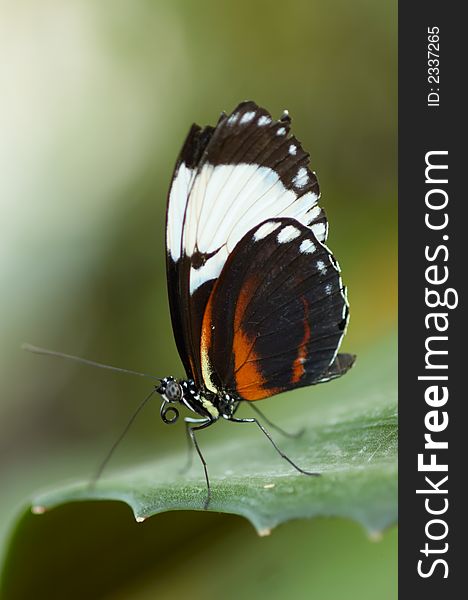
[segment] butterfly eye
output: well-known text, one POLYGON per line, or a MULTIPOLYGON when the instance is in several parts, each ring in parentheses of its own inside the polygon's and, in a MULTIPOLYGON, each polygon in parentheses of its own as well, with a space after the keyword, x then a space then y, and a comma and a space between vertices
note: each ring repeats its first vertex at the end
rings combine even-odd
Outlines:
POLYGON ((175 381, 169 381, 166 386, 165 392, 164 393, 166 397, 169 402, 176 402, 182 399, 182 389, 180 385, 175 381))

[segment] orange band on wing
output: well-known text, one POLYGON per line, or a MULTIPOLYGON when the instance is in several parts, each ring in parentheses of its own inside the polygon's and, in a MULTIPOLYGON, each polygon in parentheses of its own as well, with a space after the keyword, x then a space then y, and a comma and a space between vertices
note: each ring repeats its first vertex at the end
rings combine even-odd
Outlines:
POLYGON ((241 329, 234 335, 233 345, 236 383, 237 390, 244 388, 250 388, 244 393, 242 393, 242 397, 248 400, 253 400, 270 395, 263 387, 264 379, 255 362, 257 357, 252 348, 253 342, 241 329))
POLYGON ((251 299, 258 286, 258 282, 256 277, 251 277, 244 284, 237 300, 234 323, 233 351, 234 355, 234 362, 236 385, 237 390, 244 400, 258 400, 272 395, 278 390, 265 388, 265 379, 259 368, 257 361, 258 357, 253 349, 255 343, 257 332, 253 331, 248 334, 241 327, 242 322, 245 321, 244 316, 251 299))

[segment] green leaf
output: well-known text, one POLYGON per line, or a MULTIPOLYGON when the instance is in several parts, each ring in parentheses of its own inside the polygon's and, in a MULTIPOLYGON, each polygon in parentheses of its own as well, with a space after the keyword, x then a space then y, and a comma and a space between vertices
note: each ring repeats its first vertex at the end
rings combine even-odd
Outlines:
MULTIPOLYGON (((207 460, 212 487, 212 497, 209 510, 240 515, 249 519, 259 533, 266 533, 282 522, 292 519, 319 516, 337 516, 353 518, 372 532, 379 531, 396 521, 396 458, 397 442, 395 352, 394 344, 390 343, 357 361, 353 370, 342 379, 277 398, 295 414, 283 425, 292 430, 305 426, 305 433, 298 439, 281 438, 280 434, 272 432, 280 447, 303 468, 321 473, 321 477, 309 477, 299 473, 281 458, 254 424, 223 423, 224 439, 210 444, 203 444, 205 431, 198 432, 198 439, 207 460)), ((188 474, 181 475, 179 470, 185 461, 185 456, 177 455, 119 472, 101 480, 95 490, 90 490, 87 482, 80 482, 35 496, 32 503, 37 513, 71 501, 97 499, 119 500, 128 504, 139 521, 166 510, 203 510, 207 491, 202 468, 195 454, 193 467, 188 474)), ((248 405, 243 410, 250 413, 248 405)))
MULTIPOLYGON (((220 438, 209 439, 209 432, 200 431, 198 439, 208 464, 213 497, 208 511, 240 515, 248 519, 260 534, 266 534, 279 524, 292 519, 326 516, 347 517, 363 525, 370 534, 377 535, 397 520, 397 484, 396 343, 393 337, 358 359, 354 369, 340 380, 275 398, 261 404, 268 416, 290 431, 305 426, 306 432, 298 439, 281 438, 280 434, 271 431, 279 446, 303 468, 320 472, 321 477, 308 477, 297 472, 277 454, 255 425, 224 423, 219 425, 220 438), (285 410, 291 415, 284 419, 285 410)), ((14 556, 20 556, 35 521, 44 520, 43 530, 51 508, 62 506, 61 511, 72 528, 77 528, 76 518, 97 511, 95 503, 90 503, 88 511, 82 512, 83 500, 115 500, 128 504, 138 522, 165 511, 202 510, 206 495, 206 488, 202 469, 195 456, 192 468, 187 475, 180 475, 178 469, 184 464, 185 456, 178 454, 108 475, 91 491, 86 482, 77 482, 33 496, 31 504, 35 513, 48 513, 42 517, 32 515, 29 510, 19 521, 7 565, 11 569, 15 562, 14 556)), ((247 405, 243 413, 250 412, 247 405)))

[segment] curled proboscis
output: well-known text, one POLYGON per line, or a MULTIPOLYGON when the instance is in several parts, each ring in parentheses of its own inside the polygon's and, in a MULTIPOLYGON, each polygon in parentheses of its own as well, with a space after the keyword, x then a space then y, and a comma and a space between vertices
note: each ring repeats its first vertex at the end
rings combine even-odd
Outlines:
POLYGON ((166 402, 164 402, 161 406, 160 414, 163 421, 167 424, 174 424, 178 420, 179 416, 179 412, 176 407, 171 405, 166 402))

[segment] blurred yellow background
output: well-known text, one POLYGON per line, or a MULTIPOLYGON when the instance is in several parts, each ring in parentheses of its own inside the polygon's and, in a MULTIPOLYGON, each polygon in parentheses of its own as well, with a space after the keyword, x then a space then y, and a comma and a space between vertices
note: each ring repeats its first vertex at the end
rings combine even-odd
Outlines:
MULTIPOLYGON (((115 0, 62 2, 58 0, 0 2, 0 201, 1 205, 0 272, 2 307, 0 314, 0 479, 0 522, 3 533, 20 502, 36 489, 64 478, 91 473, 149 387, 144 381, 22 353, 19 345, 24 341, 159 375, 184 376, 173 341, 166 295, 164 252, 165 198, 176 158, 191 123, 214 124, 222 110, 231 111, 240 100, 253 99, 277 116, 287 107, 293 119, 293 130, 311 156, 312 168, 317 172, 330 225, 329 245, 340 261, 351 304, 351 323, 342 349, 358 353, 396 327, 397 212, 396 151, 397 121, 397 2, 293 0, 284 5, 259 0, 224 3, 214 0, 115 0)), ((357 526, 333 521, 282 526, 268 541, 259 540, 243 521, 228 519, 216 521, 216 540, 202 538, 196 547, 213 561, 228 553, 230 571, 237 573, 239 592, 254 597, 284 598, 289 588, 294 598, 396 598, 396 537, 394 531, 374 547, 357 526), (257 547, 264 575, 240 577, 255 568, 257 547), (262 587, 270 568, 274 569, 278 584, 262 587), (313 596, 314 582, 322 582, 313 596)), ((183 431, 164 427, 154 407, 149 407, 115 457, 114 466, 183 448, 183 431)), ((128 597, 176 597, 189 592, 192 598, 219 597, 224 576, 213 574, 211 584, 178 580, 176 588, 147 574, 128 597)), ((184 551, 179 548, 173 558, 184 575, 184 551)))

